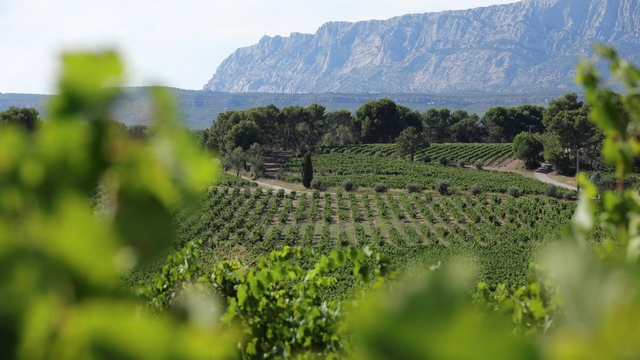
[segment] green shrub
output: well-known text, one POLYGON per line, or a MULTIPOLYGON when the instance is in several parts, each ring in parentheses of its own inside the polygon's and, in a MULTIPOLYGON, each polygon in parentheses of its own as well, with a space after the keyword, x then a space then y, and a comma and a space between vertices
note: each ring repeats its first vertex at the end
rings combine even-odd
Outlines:
POLYGON ((379 183, 374 186, 374 191, 378 193, 382 193, 386 191, 387 189, 387 188, 384 184, 380 183, 379 183))
POLYGON ((430 156, 425 156, 422 160, 422 162, 427 164, 431 163, 432 159, 430 156))
POLYGON ((435 190, 442 195, 446 195, 449 194, 449 188, 450 184, 449 181, 438 181, 435 185, 435 190))
POLYGON ((545 195, 549 197, 555 198, 559 198, 561 195, 557 186, 552 184, 550 184, 546 187, 545 191, 545 195))
POLYGON ((483 169, 483 165, 484 165, 482 161, 480 160, 476 160, 478 161, 475 161, 474 165, 476 169, 481 170, 483 169))
POLYGON ((411 183, 410 183, 406 185, 406 189, 408 193, 415 193, 420 192, 421 189, 419 185, 411 183))
POLYGON ((353 190, 354 189, 354 185, 352 180, 351 179, 347 179, 343 184, 343 187, 345 191, 349 192, 353 190))
POLYGON ((510 187, 507 192, 508 192, 509 195, 515 198, 521 197, 520 196, 520 190, 516 187, 510 187))
POLYGON ((577 199, 578 195, 577 191, 571 190, 570 190, 561 195, 564 200, 573 200, 577 199))
POLYGON ((481 187, 477 184, 474 184, 470 189, 471 194, 475 196, 476 196, 482 193, 482 191, 481 187))
POLYGON ((457 167, 464 168, 466 166, 466 162, 463 160, 459 160, 457 164, 459 166, 457 167))
POLYGON ((449 162, 449 160, 445 157, 441 157, 439 160, 440 164, 443 166, 447 166, 449 162))
POLYGON ((311 182, 311 188, 317 190, 319 190, 320 189, 322 185, 320 180, 318 179, 313 179, 311 182))

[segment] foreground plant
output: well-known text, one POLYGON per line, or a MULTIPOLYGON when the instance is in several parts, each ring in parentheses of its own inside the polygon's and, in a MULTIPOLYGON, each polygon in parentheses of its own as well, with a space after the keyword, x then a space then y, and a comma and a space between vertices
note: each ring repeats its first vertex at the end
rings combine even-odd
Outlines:
POLYGON ((110 115, 111 106, 119 94, 124 72, 116 53, 64 55, 58 95, 51 101, 48 120, 32 134, 10 125, 0 127, 0 312, 0 358, 40 359, 45 358, 214 358, 234 356, 233 332, 218 333, 212 327, 142 311, 134 298, 122 295, 118 289, 121 272, 137 263, 145 263, 173 241, 170 210, 178 202, 193 199, 214 179, 215 171, 207 157, 199 152, 187 133, 175 121, 176 110, 167 92, 157 89, 151 90, 154 106, 156 133, 147 141, 135 139, 120 131, 110 115), (91 198, 99 184, 110 200, 101 216, 95 216, 91 198))

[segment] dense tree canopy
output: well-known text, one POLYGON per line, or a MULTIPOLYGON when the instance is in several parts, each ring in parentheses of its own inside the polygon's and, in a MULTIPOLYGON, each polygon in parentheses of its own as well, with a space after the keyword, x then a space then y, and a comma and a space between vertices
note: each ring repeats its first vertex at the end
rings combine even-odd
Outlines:
POLYGON ((540 155, 544 148, 542 143, 537 136, 528 132, 522 132, 515 137, 513 141, 513 148, 516 158, 524 161, 525 165, 528 169, 533 169, 539 166, 540 155))
POLYGON ((465 143, 469 143, 482 142, 487 134, 486 130, 480 122, 479 117, 475 114, 466 117, 452 125, 450 129, 451 133, 452 140, 456 142, 465 143))
POLYGON ((409 156, 413 162, 416 153, 421 150, 429 146, 429 142, 428 141, 423 133, 419 133, 414 127, 410 126, 402 131, 399 135, 396 140, 398 154, 402 157, 409 156))
POLYGON ((0 112, 0 124, 10 124, 21 127, 25 129, 30 132, 35 131, 41 121, 37 110, 33 108, 20 108, 12 106, 8 110, 0 112))
POLYGON ((388 143, 393 142, 403 129, 412 126, 421 132, 422 128, 422 123, 420 114, 402 106, 399 106, 390 99, 383 99, 368 102, 361 106, 356 112, 356 116, 355 120, 356 128, 360 132, 361 140, 366 143, 388 143))
MULTIPOLYGON (((293 151, 300 154, 320 146, 338 146, 359 143, 392 143, 408 145, 399 148, 401 155, 412 155, 410 147, 423 146, 418 140, 424 139, 427 143, 457 142, 462 143, 490 142, 495 143, 511 143, 517 135, 523 132, 548 133, 538 141, 543 144, 545 157, 558 171, 568 172, 574 163, 575 149, 580 148, 583 154, 591 156, 590 163, 594 163, 593 158, 599 158, 602 135, 590 122, 588 115, 589 109, 579 100, 577 94, 566 94, 558 99, 552 100, 548 108, 535 105, 522 105, 515 107, 497 106, 489 109, 481 118, 476 113, 470 113, 463 109, 432 108, 421 114, 386 98, 365 103, 353 114, 346 110, 327 112, 325 107, 319 104, 312 104, 308 106, 288 106, 280 109, 274 105, 259 107, 243 111, 229 111, 220 114, 210 128, 202 131, 198 136, 202 145, 223 154, 239 147, 246 152, 253 143, 262 145, 265 151, 293 151), (407 132, 399 139, 400 134, 410 128, 415 129, 407 132), (409 144, 416 140, 418 144, 409 144)), ((528 166, 534 166, 535 161, 530 160, 528 166)))

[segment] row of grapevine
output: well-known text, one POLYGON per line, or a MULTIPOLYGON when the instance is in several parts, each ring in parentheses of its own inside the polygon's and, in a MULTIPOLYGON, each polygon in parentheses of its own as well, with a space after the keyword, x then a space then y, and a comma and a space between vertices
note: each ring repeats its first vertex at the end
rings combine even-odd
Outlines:
POLYGON ((461 251, 469 251, 480 254, 482 265, 501 275, 521 279, 520 273, 514 275, 515 263, 526 265, 537 244, 547 240, 567 223, 575 209, 575 203, 544 197, 527 197, 515 198, 493 194, 474 196, 438 196, 431 193, 358 195, 353 193, 327 194, 322 193, 289 195, 271 190, 231 188, 213 188, 203 196, 203 202, 197 215, 182 217, 178 225, 180 237, 201 238, 208 244, 221 250, 239 245, 253 253, 262 253, 287 245, 298 245, 314 248, 321 252, 329 252, 337 247, 369 245, 399 259, 421 259, 425 261, 461 251), (510 262, 497 255, 505 252, 509 254, 510 262))
MULTIPOLYGON (((467 191, 474 185, 479 185, 484 192, 505 193, 511 187, 516 187, 524 194, 543 194, 547 185, 535 179, 513 173, 483 170, 477 170, 473 168, 456 168, 397 159, 368 157, 356 155, 332 154, 313 157, 314 168, 322 168, 326 175, 315 174, 313 179, 319 179, 324 186, 340 186, 348 179, 352 180, 353 184, 358 187, 373 188, 376 184, 381 183, 391 188, 403 189, 409 184, 415 184, 424 190, 433 190, 438 181, 448 181, 453 189, 467 191)), ((301 170, 301 160, 293 159, 282 164, 283 168, 290 174, 283 177, 285 181, 298 183, 302 180, 298 174, 301 170)))
MULTIPOLYGON (((416 161, 421 161, 428 157, 435 161, 445 156, 449 161, 454 161, 463 160, 469 163, 472 163, 479 160, 486 164, 496 161, 502 161, 509 157, 513 156, 512 144, 508 143, 436 143, 416 154, 416 161)), ((323 154, 349 154, 371 156, 389 156, 395 154, 397 149, 395 144, 357 144, 323 148, 323 154)))

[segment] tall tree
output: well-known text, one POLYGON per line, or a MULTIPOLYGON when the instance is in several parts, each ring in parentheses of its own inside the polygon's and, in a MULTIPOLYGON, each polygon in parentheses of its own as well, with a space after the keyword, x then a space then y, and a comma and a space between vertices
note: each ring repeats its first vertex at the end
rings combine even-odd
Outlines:
POLYGON ((450 110, 445 108, 439 109, 432 108, 427 110, 423 115, 423 124, 424 130, 430 142, 440 143, 449 141, 450 135, 450 128, 451 114, 450 110))
POLYGON ((486 130, 480 121, 479 117, 475 114, 471 114, 471 115, 464 119, 452 125, 450 129, 452 139, 457 142, 466 143, 473 143, 480 142, 484 139, 487 134, 486 130))
POLYGON ((511 109, 510 108, 512 118, 514 122, 513 131, 517 134, 524 131, 529 131, 529 126, 535 132, 543 133, 545 129, 543 122, 544 114, 546 110, 544 107, 535 105, 522 105, 511 109))
POLYGON ((493 143, 511 142, 516 134, 512 134, 510 122, 511 118, 509 109, 508 108, 500 106, 489 108, 482 118, 482 122, 488 133, 489 141, 493 143))
POLYGON ((553 166, 554 170, 560 174, 568 174, 572 163, 568 153, 565 151, 558 136, 550 131, 540 136, 540 139, 543 145, 544 150, 543 155, 545 160, 553 166))
POLYGON ((361 135, 361 140, 365 143, 389 143, 395 140, 397 136, 403 128, 399 121, 398 106, 390 99, 383 99, 370 101, 362 105, 356 112, 356 126, 361 135))
POLYGON ((537 136, 528 132, 522 132, 515 137, 513 141, 513 150, 516 157, 517 158, 524 161, 525 166, 529 169, 533 169, 538 167, 541 153, 544 149, 542 142, 537 137, 537 136))
POLYGON ((253 121, 247 120, 243 120, 232 126, 230 130, 227 133, 224 139, 225 143, 225 147, 227 151, 231 151, 239 146, 245 152, 252 144, 261 142, 260 132, 258 126, 253 121))
POLYGON ((244 167, 246 163, 246 155, 241 147, 237 147, 232 151, 227 152, 223 158, 223 162, 226 168, 236 168, 236 176, 239 177, 240 172, 244 167))
POLYGON ((578 96, 574 93, 569 93, 560 98, 551 101, 547 110, 544 115, 543 123, 548 131, 553 133, 557 136, 561 146, 572 151, 583 148, 587 148, 598 145, 602 139, 602 134, 597 128, 589 119, 589 108, 582 101, 578 101, 578 96))
POLYGON ((396 140, 396 144, 398 153, 401 157, 406 157, 408 154, 413 162, 417 152, 425 148, 429 147, 430 144, 423 133, 419 133, 412 125, 402 131, 399 135, 396 140))
POLYGON ((311 153, 307 152, 304 157, 303 159, 302 166, 302 181, 303 185, 307 188, 311 188, 311 183, 313 179, 313 167, 311 153))

